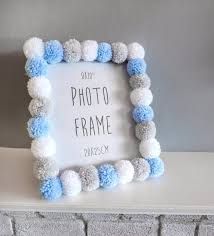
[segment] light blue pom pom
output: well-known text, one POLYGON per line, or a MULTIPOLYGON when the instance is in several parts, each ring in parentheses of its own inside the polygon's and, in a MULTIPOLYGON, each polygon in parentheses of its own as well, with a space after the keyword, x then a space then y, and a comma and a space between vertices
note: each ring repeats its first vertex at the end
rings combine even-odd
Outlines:
POLYGON ((110 44, 105 42, 102 42, 98 44, 98 46, 97 61, 98 61, 102 63, 104 63, 110 61, 112 58, 112 49, 110 44))
POLYGON ((36 58, 28 59, 25 65, 25 70, 28 76, 32 78, 32 77, 36 77, 46 75, 47 71, 47 66, 48 66, 46 61, 42 58, 38 57, 36 58))
POLYGON ((40 183, 40 192, 42 197, 47 200, 54 200, 60 198, 62 195, 62 187, 61 182, 58 176, 54 178, 49 178, 45 180, 40 183))
POLYGON ((164 162, 158 157, 156 158, 147 159, 148 162, 150 166, 150 177, 157 177, 161 176, 164 172, 164 162))
POLYGON ((148 122, 153 120, 154 116, 154 114, 153 109, 149 106, 138 106, 136 107, 135 107, 132 113, 133 119, 136 121, 134 122, 141 123, 148 122))
POLYGON ((37 138, 46 136, 49 132, 50 128, 50 124, 48 120, 46 118, 38 116, 39 117, 36 117, 30 118, 27 124, 28 127, 27 128, 29 135, 32 138, 37 138))
POLYGON ((145 59, 131 59, 133 60, 129 60, 127 64, 127 71, 129 75, 129 76, 138 75, 143 75, 147 72, 146 71, 147 66, 145 61, 143 60, 145 59))
POLYGON ((44 44, 44 50, 45 48, 44 54, 44 58, 47 62, 47 63, 51 64, 55 64, 61 62, 63 58, 63 47, 59 41, 57 40, 50 40, 44 44))
POLYGON ((100 187, 105 188, 111 188, 115 187, 118 183, 118 175, 116 171, 116 170, 113 165, 108 164, 104 164, 98 167, 98 171, 100 182, 100 187))

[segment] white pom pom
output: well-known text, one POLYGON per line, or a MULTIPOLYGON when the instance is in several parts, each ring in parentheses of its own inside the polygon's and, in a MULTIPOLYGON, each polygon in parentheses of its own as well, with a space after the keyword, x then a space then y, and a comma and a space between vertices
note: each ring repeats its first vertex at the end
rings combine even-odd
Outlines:
POLYGON ((150 90, 146 88, 137 88, 135 89, 131 92, 130 97, 132 104, 135 106, 141 105, 148 106, 152 103, 153 97, 151 90, 150 90))
POLYGON ((154 138, 144 141, 141 141, 141 142, 139 146, 139 150, 142 156, 143 157, 148 159, 149 158, 154 158, 159 157, 159 156, 161 152, 161 150, 159 142, 154 138))
POLYGON ((29 95, 33 98, 42 98, 40 97, 50 98, 51 94, 51 85, 48 79, 42 76, 40 77, 36 77, 29 80, 27 86, 28 91, 29 95))
POLYGON ((53 154, 54 156, 56 152, 56 146, 55 142, 51 137, 47 136, 48 137, 43 137, 36 139, 33 140, 31 144, 31 151, 34 156, 34 157, 39 158, 53 158, 53 154))
POLYGON ((70 170, 66 170, 61 174, 60 179, 62 184, 63 192, 65 196, 72 196, 77 195, 80 191, 81 193, 81 181, 79 175, 79 174, 74 171, 70 170))
POLYGON ((128 45, 128 60, 133 59, 139 58, 143 59, 145 55, 145 51, 143 47, 138 43, 136 42, 134 42, 128 45))
POLYGON ((115 167, 117 171, 119 178, 119 183, 121 184, 125 184, 131 182, 133 178, 134 174, 134 168, 130 161, 126 160, 120 160, 115 163, 115 167))
POLYGON ((96 41, 90 40, 86 40, 81 43, 82 53, 82 59, 85 61, 90 61, 88 62, 96 60, 97 56, 98 48, 98 43, 96 41))
POLYGON ((44 45, 43 41, 39 38, 34 37, 32 38, 31 38, 26 41, 25 42, 23 46, 23 51, 26 57, 27 58, 42 57, 44 53, 44 45))

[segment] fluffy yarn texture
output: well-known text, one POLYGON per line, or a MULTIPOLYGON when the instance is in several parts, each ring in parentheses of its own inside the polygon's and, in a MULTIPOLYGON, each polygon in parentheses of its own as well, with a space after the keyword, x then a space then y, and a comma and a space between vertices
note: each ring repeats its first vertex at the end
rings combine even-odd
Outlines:
POLYGON ((118 174, 119 182, 119 184, 125 184, 131 182, 133 178, 134 174, 134 168, 130 161, 126 160, 120 160, 115 163, 115 167, 118 174))
POLYGON ((36 98, 32 99, 28 107, 29 113, 30 111, 31 116, 40 116, 45 117, 43 116, 49 117, 52 113, 53 109, 53 105, 51 101, 48 99, 44 97, 42 98, 36 98))
POLYGON ((144 141, 141 141, 140 145, 139 146, 139 150, 142 156, 143 157, 148 159, 150 158, 154 158, 160 155, 161 151, 161 148, 159 142, 154 138, 144 141))
POLYGON ((40 77, 34 78, 29 80, 27 84, 27 87, 29 95, 33 98, 41 98, 45 97, 46 98, 50 98, 51 94, 51 85, 48 79, 42 76, 40 77))
POLYGON ((54 177, 56 178, 49 178, 45 180, 43 180, 40 184, 40 191, 42 198, 46 199, 47 200, 55 200, 61 197, 62 195, 62 186, 59 177, 54 177))
POLYGON ((135 128, 135 133, 136 137, 140 140, 145 141, 149 139, 155 138, 156 134, 156 127, 154 122, 152 121, 144 123, 138 123, 135 128))
POLYGON ((28 133, 31 138, 38 138, 42 137, 47 136, 50 130, 50 124, 49 120, 44 117, 43 117, 37 116, 39 117, 34 117, 30 118, 28 122, 27 123, 27 127, 28 133))
POLYGON ((133 158, 131 162, 134 168, 134 180, 139 181, 143 181, 147 179, 149 177, 150 173, 150 166, 147 160, 146 160, 142 158, 133 158))
POLYGON ((147 159, 148 162, 150 166, 150 177, 159 177, 159 176, 163 175, 164 171, 164 163, 158 156, 157 158, 147 159))
POLYGON ((103 164, 98 167, 98 171, 100 183, 100 187, 105 188, 112 188, 116 186, 117 185, 119 180, 118 175, 118 174, 115 167, 113 165, 109 164, 103 164))
POLYGON ((97 189, 98 187, 99 189, 99 178, 98 171, 95 166, 91 165, 86 166, 81 168, 80 167, 79 174, 81 180, 82 186, 82 190, 85 191, 92 191, 97 189))
POLYGON ((153 96, 151 90, 146 88, 137 88, 133 90, 130 94, 130 99, 133 105, 136 106, 142 105, 147 106, 148 106, 152 103, 153 99, 153 96))
POLYGON ((138 106, 136 107, 135 107, 132 113, 133 119, 136 121, 134 122, 141 123, 148 122, 152 120, 154 118, 154 114, 153 109, 149 106, 138 106))
POLYGON ((33 140, 31 144, 31 151, 34 156, 35 157, 39 159, 42 158, 53 158, 53 154, 54 156, 56 152, 56 146, 55 142, 51 137, 47 136, 48 137, 43 137, 36 139, 33 140))
POLYGON ((61 174, 60 179, 62 184, 63 194, 66 196, 74 196, 80 193, 81 191, 81 180, 79 174, 74 171, 70 170, 66 170, 61 174))
POLYGON ((98 43, 96 41, 90 40, 86 40, 81 43, 82 53, 82 58, 84 61, 88 61, 88 62, 96 60, 97 56, 98 48, 98 43))
POLYGON ((44 51, 44 44, 42 40, 42 39, 35 37, 33 37, 25 41, 24 45, 23 46, 23 50, 24 54, 26 57, 27 58, 43 57, 44 51))
POLYGON ((143 74, 145 75, 137 75, 131 76, 130 80, 129 78, 129 83, 132 89, 133 87, 133 89, 140 88, 147 88, 149 89, 151 85, 151 80, 147 74, 143 74))
POLYGON ((97 61, 98 61, 102 63, 104 63, 110 61, 112 58, 112 49, 110 44, 105 42, 102 42, 98 44, 98 46, 97 61))
POLYGON ((67 63, 76 62, 80 61, 81 57, 81 46, 80 42, 75 39, 71 39, 67 41, 63 44, 64 57, 63 57, 65 62, 66 61, 67 63))
POLYGON ((112 55, 113 53, 112 57, 112 61, 117 64, 120 64, 126 61, 128 53, 128 51, 127 47, 124 43, 120 42, 115 42, 117 43, 112 43, 112 55))
POLYGON ((138 59, 133 59, 128 61, 127 66, 127 71, 129 75, 129 76, 138 75, 144 75, 146 71, 147 66, 145 61, 143 60, 145 59, 141 59, 137 58, 138 59))
POLYGON ((37 179, 42 180, 55 177, 59 174, 59 169, 58 164, 54 160, 46 158, 41 158, 43 159, 39 159, 34 162, 33 171, 34 175, 37 179))
POLYGON ((47 62, 47 63, 51 64, 55 64, 61 62, 63 58, 63 48, 61 44, 58 40, 51 40, 46 42, 45 41, 44 48, 44 58, 47 62))
POLYGON ((136 42, 132 42, 134 43, 130 43, 128 46, 128 60, 139 58, 143 59, 145 55, 145 51, 143 47, 138 43, 136 42))
POLYGON ((25 65, 25 69, 26 73, 30 78, 46 75, 47 71, 47 67, 48 65, 46 61, 42 58, 38 57, 34 58, 32 58, 27 60, 25 65))

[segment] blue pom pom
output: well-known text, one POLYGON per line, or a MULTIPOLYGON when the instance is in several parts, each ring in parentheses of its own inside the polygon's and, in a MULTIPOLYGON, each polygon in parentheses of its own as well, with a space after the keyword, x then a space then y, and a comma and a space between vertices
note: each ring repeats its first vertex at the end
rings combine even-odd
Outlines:
POLYGON ((45 60, 42 58, 37 57, 37 58, 28 59, 25 65, 25 70, 28 76, 32 78, 32 77, 36 77, 46 75, 47 71, 47 66, 48 66, 45 60))
POLYGON ((115 187, 118 183, 118 175, 116 171, 116 170, 113 165, 108 164, 104 164, 100 166, 99 165, 98 171, 100 182, 100 187, 105 188, 111 188, 115 187))
POLYGON ((133 60, 129 60, 127 64, 127 71, 129 75, 129 76, 138 75, 143 75, 147 72, 146 71, 147 66, 145 61, 143 60, 145 59, 131 59, 133 60))
POLYGON ((154 114, 153 109, 149 106, 139 106, 135 107, 132 113, 133 119, 136 121, 134 122, 141 123, 148 122, 152 120, 153 120, 154 116, 154 114))
POLYGON ((54 200, 60 198, 62 195, 62 185, 59 177, 55 177, 53 178, 49 178, 45 180, 40 183, 40 192, 42 197, 47 200, 54 200))
POLYGON ((112 49, 110 44, 105 42, 102 42, 98 44, 98 50, 97 57, 97 61, 104 63, 110 61, 112 58, 112 49))
POLYGON ((61 62, 63 58, 63 47, 59 41, 55 40, 50 40, 44 44, 44 50, 45 48, 44 54, 44 58, 47 62, 47 63, 51 64, 55 64, 61 62))
POLYGON ((164 162, 158 157, 156 158, 147 159, 148 162, 150 166, 150 177, 157 177, 161 176, 164 172, 164 162))
POLYGON ((32 138, 37 138, 46 136, 49 132, 50 128, 50 124, 48 120, 46 118, 38 116, 39 117, 36 117, 30 118, 27 124, 28 127, 27 128, 29 135, 32 138))

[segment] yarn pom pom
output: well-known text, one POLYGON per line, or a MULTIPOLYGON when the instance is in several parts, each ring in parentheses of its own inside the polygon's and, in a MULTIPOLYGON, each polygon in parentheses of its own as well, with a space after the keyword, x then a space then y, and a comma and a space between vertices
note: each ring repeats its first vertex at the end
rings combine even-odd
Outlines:
POLYGON ((111 46, 110 44, 105 42, 102 42, 98 44, 98 46, 97 61, 98 61, 102 63, 104 63, 110 61, 112 58, 112 51, 111 46))
POLYGON ((134 168, 130 161, 126 160, 120 160, 115 163, 115 167, 118 174, 119 179, 119 183, 121 184, 125 184, 131 182, 133 178, 134 174, 134 168))
POLYGON ((62 195, 62 188, 60 180, 58 177, 54 177, 56 178, 49 178, 45 180, 40 183, 40 191, 42 198, 46 199, 47 200, 55 200, 61 197, 62 195))
POLYGON ((26 73, 30 78, 46 75, 47 71, 47 65, 46 61, 42 58, 38 57, 34 58, 32 58, 27 60, 25 65, 25 69, 26 73))
POLYGON ((137 138, 140 140, 144 141, 150 139, 155 138, 156 134, 156 127, 154 122, 152 121, 144 123, 138 123, 135 128, 135 133, 137 138))
POLYGON ((70 170, 66 170, 61 174, 60 179, 62 184, 63 194, 66 196, 74 196, 80 193, 81 191, 81 182, 79 174, 74 171, 70 170))
POLYGON ((130 95, 130 99, 131 101, 134 106, 145 105, 143 106, 148 106, 152 103, 153 97, 153 96, 150 89, 144 88, 137 88, 132 91, 130 95))
POLYGON ((25 41, 24 45, 23 46, 23 50, 24 54, 26 57, 27 58, 43 57, 44 51, 44 44, 42 40, 42 39, 35 37, 33 37, 25 41))
POLYGON ((164 171, 164 163, 158 156, 157 158, 147 159, 148 162, 150 166, 151 171, 150 172, 150 177, 158 177, 162 175, 163 175, 164 171))
POLYGON ((43 98, 41 97, 49 98, 51 94, 51 85, 48 79, 44 77, 35 77, 37 78, 30 79, 27 84, 27 87, 29 95, 33 98, 43 98))
POLYGON ((45 42, 44 47, 44 58, 47 62, 47 63, 51 64, 55 64, 61 62, 63 58, 63 48, 61 44, 58 40, 51 40, 47 42, 45 42))
POLYGON ((150 173, 150 166, 147 160, 146 160, 142 158, 133 158, 135 159, 131 159, 133 160, 131 161, 134 168, 134 180, 139 181, 143 181, 147 179, 149 177, 150 173))
POLYGON ((98 43, 96 41, 90 40, 86 40, 81 43, 82 51, 82 59, 85 61, 90 61, 88 62, 96 60, 97 56, 98 48, 98 43))
POLYGON ((127 47, 124 43, 120 42, 115 42, 117 43, 112 43, 112 61, 117 64, 120 64, 126 61, 128 53, 128 51, 127 47))
POLYGON ((55 142, 51 137, 47 136, 48 137, 43 137, 36 139, 33 140, 31 144, 31 151, 34 156, 35 157, 39 159, 42 158, 51 158, 54 154, 55 156, 56 150, 56 146, 55 142))
POLYGON ((79 172, 80 180, 81 178, 82 187, 83 191, 92 191, 97 189, 98 187, 99 189, 99 177, 98 172, 95 166, 91 165, 90 165, 80 168, 79 172))
POLYGON ((132 76, 129 80, 129 83, 131 87, 132 88, 134 89, 142 87, 140 88, 147 88, 149 89, 151 85, 151 80, 147 74, 143 74, 145 75, 136 75, 132 76))
POLYGON ((111 188, 115 187, 118 183, 119 180, 117 172, 114 166, 109 164, 104 164, 99 166, 98 171, 100 182, 100 187, 105 188, 111 188))
POLYGON ((160 145, 158 141, 154 138, 144 141, 141 141, 140 145, 139 146, 139 150, 142 156, 143 157, 148 159, 150 158, 154 158, 160 155, 161 151, 160 145))
POLYGON ((145 51, 143 47, 138 43, 136 42, 134 42, 128 45, 128 60, 139 58, 143 59, 145 55, 145 51))
POLYGON ((59 168, 57 164, 54 160, 46 158, 41 158, 43 159, 37 159, 34 164, 33 169, 33 171, 34 175, 37 179, 42 180, 55 177, 56 176, 59 174, 59 168))
POLYGON ((154 114, 153 109, 149 106, 138 106, 136 107, 135 107, 132 113, 133 118, 135 121, 135 122, 139 123, 148 122, 152 120, 154 116, 154 114))
POLYGON ((146 71, 147 66, 145 61, 143 60, 145 59, 141 59, 137 58, 138 59, 133 59, 128 61, 127 66, 127 71, 129 75, 129 76, 138 75, 144 75, 146 71))
POLYGON ((44 97, 42 98, 36 98, 32 99, 28 107, 29 113, 30 111, 31 116, 40 116, 44 117, 45 116, 47 117, 51 115, 53 108, 53 106, 50 100, 44 97))
POLYGON ((70 40, 64 43, 63 45, 64 57, 64 61, 69 62, 67 63, 76 62, 80 61, 81 57, 81 46, 80 42, 75 39, 70 39, 70 40))
POLYGON ((50 128, 50 124, 49 122, 46 118, 38 116, 39 117, 34 117, 30 118, 28 122, 27 123, 27 127, 28 133, 31 138, 38 138, 43 137, 48 135, 50 128))

